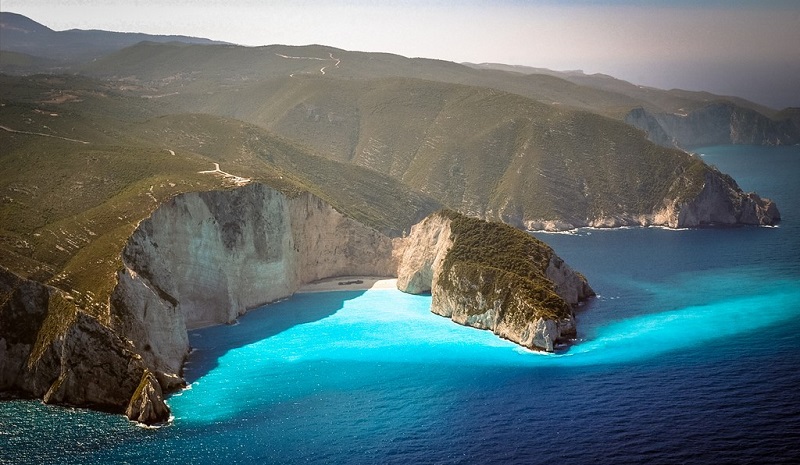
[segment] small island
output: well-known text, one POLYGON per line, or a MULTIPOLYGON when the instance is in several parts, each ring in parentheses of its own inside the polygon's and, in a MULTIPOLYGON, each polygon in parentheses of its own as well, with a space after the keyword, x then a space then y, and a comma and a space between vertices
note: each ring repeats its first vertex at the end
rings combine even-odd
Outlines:
POLYGON ((409 293, 432 292, 432 312, 452 319, 456 323, 492 331, 499 336, 530 349, 552 352, 557 344, 575 337, 576 331, 573 310, 594 293, 584 277, 570 268, 547 245, 524 232, 499 222, 488 222, 446 210, 430 216, 413 228, 398 271, 398 288, 409 293))

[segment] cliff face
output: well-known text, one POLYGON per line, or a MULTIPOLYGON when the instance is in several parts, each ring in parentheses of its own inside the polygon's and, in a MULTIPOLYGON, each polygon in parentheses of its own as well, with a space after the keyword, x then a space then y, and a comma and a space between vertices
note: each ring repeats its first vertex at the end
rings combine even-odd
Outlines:
POLYGON ((182 194, 163 205, 139 225, 123 251, 124 269, 118 273, 118 283, 111 300, 114 329, 134 343, 137 351, 164 389, 169 390, 181 383, 181 368, 188 351, 187 328, 231 322, 251 308, 290 296, 303 284, 327 277, 346 275, 393 275, 392 244, 389 238, 342 215, 321 200, 307 193, 292 199, 264 185, 253 184, 234 190, 182 194))
MULTIPOLYGON (((780 214, 774 202, 766 198, 762 198, 754 193, 744 193, 731 177, 709 168, 703 175, 703 181, 698 193, 690 198, 677 197, 666 201, 664 206, 655 216, 653 222, 679 228, 718 225, 774 225, 780 221, 780 214)), ((685 177, 679 177, 673 186, 677 191, 686 188, 691 181, 685 177)))
POLYGON ((407 238, 397 241, 397 255, 399 255, 397 275, 397 286, 401 291, 413 294, 418 294, 431 291, 436 284, 442 263, 452 246, 451 220, 443 215, 432 215, 412 227, 410 234, 407 238))
POLYGON ((5 270, 0 270, 0 371, 0 391, 42 398, 45 402, 81 406, 89 406, 122 413, 124 407, 133 394, 145 369, 141 358, 130 343, 93 317, 77 310, 59 290, 39 283, 21 278, 5 270))
POLYGON ((764 145, 791 145, 800 143, 800 127, 789 118, 774 120, 753 110, 737 106, 731 103, 722 102, 711 104, 686 114, 652 113, 642 108, 631 110, 626 116, 625 121, 635 127, 644 130, 651 141, 666 147, 692 147, 733 144, 764 145))
POLYGON ((496 334, 531 349, 553 351, 557 341, 575 336, 573 309, 579 302, 594 294, 584 278, 573 271, 547 246, 529 235, 505 225, 488 223, 454 214, 439 213, 429 217, 414 227, 401 246, 403 251, 398 270, 398 288, 404 292, 416 293, 432 290, 432 312, 448 317, 459 324, 490 330, 496 334))
POLYGON ((266 186, 253 184, 233 190, 182 194, 165 203, 139 224, 122 252, 123 269, 117 273, 117 283, 110 300, 110 327, 78 309, 61 291, 0 269, 0 392, 43 398, 45 402, 94 407, 127 414, 133 420, 148 423, 164 422, 170 416, 162 394, 183 384, 181 367, 189 350, 187 328, 232 321, 252 307, 290 296, 303 284, 327 277, 346 275, 394 275, 391 239, 343 215, 309 193, 290 198, 266 186))

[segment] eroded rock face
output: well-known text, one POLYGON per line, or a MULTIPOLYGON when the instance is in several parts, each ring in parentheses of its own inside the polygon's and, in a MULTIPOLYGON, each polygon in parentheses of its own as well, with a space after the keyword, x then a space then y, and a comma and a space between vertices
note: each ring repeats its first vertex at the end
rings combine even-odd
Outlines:
POLYGON ((577 273, 558 256, 553 252, 545 272, 546 277, 552 281, 555 287, 556 293, 560 296, 571 306, 575 306, 595 294, 584 277, 577 273))
MULTIPOLYGON (((10 392, 40 398, 49 403, 94 407, 120 412, 135 390, 144 369, 141 357, 136 353, 133 346, 95 318, 75 309, 59 290, 33 281, 21 278, 5 270, 0 270, 0 292, 5 298, 0 309, 0 392, 10 392)), ((161 400, 162 408, 167 408, 161 400)))
POLYGON ((313 195, 302 194, 292 199, 264 185, 252 184, 232 190, 181 194, 160 207, 147 219, 141 222, 123 251, 124 269, 118 273, 118 283, 111 300, 114 325, 116 330, 134 343, 146 366, 167 391, 182 384, 181 367, 189 350, 187 328, 232 322, 249 309, 290 296, 302 285, 323 278, 346 275, 394 276, 391 239, 343 215, 313 195))
POLYGON ((0 266, 0 392, 17 392, 39 397, 44 394, 56 376, 57 361, 50 352, 48 360, 46 369, 43 362, 41 369, 29 368, 28 363, 38 333, 47 315, 48 303, 52 289, 40 283, 22 278, 0 266))
POLYGON ((440 215, 431 215, 412 227, 410 234, 407 238, 397 241, 396 245, 398 258, 397 283, 398 289, 404 292, 415 294, 431 291, 437 278, 437 272, 452 245, 450 219, 440 215))
POLYGON ((766 198, 762 198, 754 193, 744 193, 732 178, 715 170, 708 170, 704 175, 703 185, 698 195, 687 201, 675 200, 666 202, 665 207, 655 215, 654 224, 665 224, 671 227, 681 228, 717 225, 729 226, 734 225, 774 225, 780 221, 780 214, 774 202, 766 198))
POLYGON ((0 270, 0 392, 43 398, 46 402, 94 407, 127 413, 130 419, 146 423, 162 422, 170 415, 162 394, 183 385, 181 369, 189 348, 186 328, 230 322, 251 308, 292 295, 303 284, 324 278, 345 275, 394 276, 392 239, 343 215, 318 198, 306 193, 290 198, 264 185, 252 184, 245 187, 223 191, 181 194, 163 205, 139 225, 122 252, 123 269, 118 272, 117 283, 110 300, 111 328, 77 309, 56 289, 0 270), (39 335, 47 333, 46 344, 36 343, 39 335))
POLYGON ((125 412, 126 416, 130 419, 137 422, 150 425, 168 421, 171 413, 164 403, 162 390, 159 382, 155 376, 149 370, 145 370, 140 383, 137 389, 131 398, 125 412))
POLYGON ((132 346, 119 338, 114 332, 86 314, 78 312, 75 321, 58 341, 61 362, 57 378, 43 398, 46 403, 99 406, 108 409, 118 411, 127 403, 137 386, 136 379, 141 377, 144 367, 139 356, 133 350, 132 346))
MULTIPOLYGON (((702 176, 702 183, 697 194, 688 199, 681 196, 672 196, 664 200, 662 205, 650 214, 629 215, 624 213, 585 220, 557 221, 548 221, 540 220, 523 222, 526 230, 564 231, 582 227, 611 228, 629 226, 664 226, 672 228, 688 228, 708 226, 725 226, 748 225, 760 226, 777 224, 781 218, 776 204, 770 199, 761 197, 755 193, 744 193, 733 178, 707 166, 702 176)), ((678 191, 693 181, 684 176, 679 176, 674 181, 673 190, 678 191)))
MULTIPOLYGON (((524 234, 507 234, 512 240, 529 242, 522 250, 534 250, 538 258, 546 257, 539 271, 525 268, 523 276, 503 269, 505 265, 458 259, 444 266, 459 235, 453 231, 452 219, 446 214, 439 213, 430 216, 414 227, 402 245, 402 255, 398 268, 398 289, 405 292, 418 293, 430 290, 432 295, 431 312, 450 318, 456 323, 492 331, 499 336, 531 349, 553 351, 557 341, 576 336, 572 309, 594 293, 583 277, 576 273, 545 245, 524 234)), ((502 247, 509 245, 501 241, 493 246, 502 247)), ((461 217, 461 221, 481 221, 461 217)), ((486 242, 493 242, 494 238, 486 237, 486 242)), ((530 266, 537 266, 532 258, 530 266)))

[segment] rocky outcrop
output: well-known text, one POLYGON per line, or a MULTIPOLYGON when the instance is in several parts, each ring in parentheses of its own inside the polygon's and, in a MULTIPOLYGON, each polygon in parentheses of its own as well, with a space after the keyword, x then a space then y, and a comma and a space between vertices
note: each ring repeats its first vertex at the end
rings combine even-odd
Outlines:
POLYGON ((559 256, 552 252, 546 268, 544 272, 545 276, 552 282, 555 288, 555 292, 571 306, 573 307, 595 295, 584 276, 576 272, 563 261, 559 256))
MULTIPOLYGON (((653 223, 676 228, 684 228, 719 225, 774 225, 780 221, 780 214, 775 203, 754 193, 744 193, 732 178, 713 169, 708 169, 703 175, 703 181, 698 194, 688 197, 679 197, 665 201, 664 207, 654 215, 653 223)), ((674 184, 684 184, 693 182, 684 177, 679 177, 674 184)))
POLYGON ((169 420, 170 412, 164 403, 162 390, 159 382, 156 378, 149 370, 145 370, 140 383, 137 389, 131 398, 125 412, 126 416, 130 419, 148 425, 165 422, 169 420))
POLYGON ((800 143, 800 127, 788 118, 774 120, 754 110, 738 106, 729 102, 716 102, 685 114, 653 113, 641 108, 635 108, 626 115, 625 122, 645 132, 650 140, 662 146, 684 148, 717 145, 737 144, 760 145, 791 145, 800 143))
MULTIPOLYGON (((39 397, 46 392, 56 375, 57 359, 46 360, 50 363, 35 364, 29 367, 28 362, 37 340, 37 336, 46 318, 52 288, 37 282, 23 279, 0 266, 0 392, 15 392, 39 397)), ((48 356, 55 355, 48 352, 48 356)))
POLYGON ((346 275, 394 276, 392 239, 341 214, 320 199, 307 193, 289 197, 264 185, 252 184, 233 190, 180 194, 156 209, 151 216, 140 223, 122 251, 123 268, 117 273, 117 283, 110 299, 110 326, 79 310, 62 291, 0 269, 0 393, 43 398, 45 402, 88 406, 127 414, 132 420, 150 424, 165 421, 170 415, 162 395, 182 385, 182 365, 189 350, 187 328, 231 322, 251 308, 292 295, 301 285, 323 278, 346 275))
POLYGON ((771 200, 752 192, 748 193, 743 192, 734 179, 703 163, 698 160, 693 170, 688 170, 675 178, 667 196, 659 207, 649 214, 619 214, 582 220, 558 221, 533 220, 524 222, 524 228, 528 230, 563 231, 582 227, 611 228, 627 226, 663 226, 673 228, 688 228, 712 226, 733 226, 742 225, 771 226, 780 222, 781 216, 776 204, 771 200))
POLYGON ((122 411, 120 407, 126 404, 138 385, 136 381, 144 370, 140 357, 133 351, 133 347, 108 328, 104 326, 91 316, 78 312, 74 321, 63 335, 55 339, 53 346, 59 356, 60 361, 57 378, 42 398, 47 403, 96 406, 115 411, 122 411))
POLYGON ((460 324, 490 330, 499 336, 535 350, 553 351, 557 342, 575 336, 573 309, 582 301, 594 294, 584 278, 569 268, 548 246, 525 233, 503 224, 486 222, 449 212, 433 214, 413 228, 401 246, 402 254, 398 268, 398 289, 415 294, 430 290, 432 295, 431 310, 460 324))
MULTIPOLYGON (((41 398, 47 403, 92 407, 121 413, 134 392, 145 369, 141 358, 130 343, 92 316, 77 310, 60 290, 29 280, 21 278, 5 270, 0 271, 0 392, 41 398)), ((161 399, 159 408, 167 408, 161 399)))

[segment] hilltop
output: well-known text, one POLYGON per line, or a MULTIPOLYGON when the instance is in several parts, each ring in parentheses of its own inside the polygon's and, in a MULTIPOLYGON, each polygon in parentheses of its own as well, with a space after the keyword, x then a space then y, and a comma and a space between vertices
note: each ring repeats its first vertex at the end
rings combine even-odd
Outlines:
POLYGON ((65 290, 90 290, 97 296, 108 294, 114 270, 119 266, 118 252, 136 225, 162 202, 180 192, 231 188, 231 184, 224 178, 199 172, 212 170, 216 161, 227 171, 276 188, 291 195, 310 190, 354 218, 395 236, 440 206, 438 202, 383 175, 316 156, 306 148, 252 125, 207 115, 174 115, 159 117, 146 99, 124 97, 107 84, 80 77, 39 76, 32 78, 0 77, 0 143, 3 147, 0 187, 3 193, 0 256, 3 265, 22 275, 55 285, 65 290))

